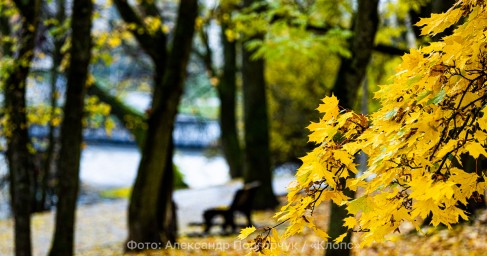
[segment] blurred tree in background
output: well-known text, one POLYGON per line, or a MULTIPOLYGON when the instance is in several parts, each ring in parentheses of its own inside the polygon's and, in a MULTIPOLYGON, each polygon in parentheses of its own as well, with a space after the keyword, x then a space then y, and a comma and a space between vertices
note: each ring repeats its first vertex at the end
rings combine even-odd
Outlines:
POLYGON ((0 72, 4 94, 4 114, 6 118, 3 128, 7 143, 7 158, 9 169, 11 200, 15 223, 15 254, 25 256, 32 255, 30 220, 32 197, 32 184, 33 178, 30 139, 28 133, 26 94, 28 76, 34 54, 35 43, 39 21, 39 15, 41 1, 13 1, 15 2, 0 3, 2 33, 3 45, 2 64, 0 72), (11 23, 14 16, 20 26, 12 29, 11 23))
POLYGON ((86 88, 88 85, 89 72, 88 67, 91 59, 92 43, 91 31, 92 23, 93 4, 92 1, 79 0, 74 0, 72 5, 71 28, 71 46, 69 52, 69 67, 67 73, 66 98, 63 110, 63 120, 61 125, 60 140, 60 151, 58 161, 58 175, 60 182, 57 189, 58 201, 56 208, 56 225, 50 255, 74 255, 74 238, 76 205, 77 201, 80 181, 79 178, 81 154, 83 138, 83 119, 84 113, 86 88))

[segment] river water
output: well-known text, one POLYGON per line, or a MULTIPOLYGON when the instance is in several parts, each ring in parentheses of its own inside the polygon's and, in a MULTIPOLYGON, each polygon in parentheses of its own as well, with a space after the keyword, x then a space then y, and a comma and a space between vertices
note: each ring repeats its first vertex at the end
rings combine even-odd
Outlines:
MULTIPOLYGON (((133 146, 90 145, 88 145, 83 151, 81 162, 80 178, 82 182, 88 185, 107 187, 127 187, 132 185, 136 175, 137 169, 140 159, 140 153, 137 147, 133 146)), ((182 150, 176 149, 173 160, 183 175, 183 179, 190 188, 203 188, 222 184, 230 180, 227 164, 222 156, 218 154, 208 157, 203 150, 182 150)))
MULTIPOLYGON (((226 200, 230 201, 233 194, 226 190, 230 189, 234 192, 239 187, 234 185, 227 185, 230 180, 228 166, 221 154, 215 153, 210 154, 204 150, 176 149, 173 160, 183 175, 184 182, 189 186, 190 190, 185 190, 175 194, 176 200, 194 205, 194 200, 190 200, 194 195, 190 191, 199 191, 202 197, 198 196, 197 201, 205 200, 206 197, 210 202, 215 198, 220 198, 214 203, 219 203, 226 200), (220 199, 223 194, 229 195, 225 200, 220 199)), ((97 191, 105 189, 121 187, 130 187, 133 183, 135 179, 140 158, 140 152, 136 146, 131 146, 88 144, 82 152, 80 176, 81 182, 84 186, 95 188, 97 191)), ((285 194, 287 185, 294 178, 285 171, 278 171, 278 174, 273 183, 274 190, 276 194, 285 194)), ((8 204, 9 193, 7 188, 3 187, 0 191, 0 219, 8 217, 10 212, 8 204)), ((4 155, 0 153, 0 177, 4 176, 7 171, 4 155)), ((83 201, 91 202, 93 199, 85 198, 83 201)), ((207 207, 211 202, 207 204, 201 204, 201 207, 207 207)), ((93 198, 96 201, 100 199, 93 198)))

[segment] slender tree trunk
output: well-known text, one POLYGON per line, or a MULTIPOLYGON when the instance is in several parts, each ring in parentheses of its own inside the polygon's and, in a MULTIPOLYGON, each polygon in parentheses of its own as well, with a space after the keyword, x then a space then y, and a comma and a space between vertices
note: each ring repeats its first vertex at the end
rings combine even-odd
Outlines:
POLYGON ((74 254, 74 233, 76 204, 79 186, 79 169, 81 153, 84 101, 88 72, 88 68, 91 57, 92 40, 91 35, 93 4, 92 0, 74 0, 73 5, 71 29, 72 36, 71 40, 72 44, 70 51, 70 65, 67 76, 67 82, 66 101, 64 107, 64 115, 61 127, 61 134, 60 141, 61 147, 58 164, 59 178, 58 200, 56 215, 56 224, 53 242, 50 253, 51 256, 58 255, 66 256, 74 254))
POLYGON ((230 174, 232 178, 243 177, 243 158, 236 125, 237 121, 236 114, 236 74, 237 70, 236 63, 236 45, 235 41, 230 42, 227 38, 225 32, 227 27, 224 21, 222 22, 221 35, 221 39, 223 46, 224 63, 222 76, 218 88, 218 92, 221 104, 220 109, 220 114, 219 118, 221 131, 221 141, 224 155, 230 169, 230 174))
POLYGON ((48 144, 43 164, 43 168, 41 178, 41 195, 37 208, 40 211, 46 210, 47 202, 49 182, 50 175, 53 170, 56 144, 55 134, 55 127, 52 122, 55 115, 55 110, 57 107, 57 96, 56 82, 58 78, 58 74, 57 69, 59 66, 60 62, 56 62, 56 54, 54 54, 52 58, 53 58, 53 66, 51 67, 50 94, 50 104, 51 110, 49 114, 51 122, 49 122, 48 140, 48 144))
MULTIPOLYGON (((29 139, 27 130, 28 126, 26 116, 26 107, 25 96, 26 92, 25 79, 23 80, 13 78, 6 80, 5 97, 6 112, 8 113, 8 126, 11 132, 7 137, 7 157, 9 166, 9 170, 11 191, 11 199, 15 223, 15 255, 31 255, 31 241, 30 218, 32 210, 32 194, 33 170, 31 160, 31 156, 28 150, 29 139)), ((12 73, 10 77, 16 76, 12 73)))
MULTIPOLYGON (((270 164, 269 135, 269 129, 267 108, 266 89, 264 71, 264 59, 252 59, 253 51, 249 51, 246 47, 245 41, 242 48, 242 67, 243 89, 244 112, 245 134, 244 165, 244 180, 246 183, 256 181, 262 183, 257 196, 254 201, 254 208, 260 209, 273 208, 279 204, 273 192, 272 183, 272 172, 270 164)), ((249 0, 244 1, 245 6, 250 6, 255 1, 249 0)), ((257 39, 262 39, 263 35, 257 35, 248 40, 257 39)))
MULTIPOLYGON (((0 28, 1 36, 11 36, 11 30, 9 21, 8 16, 4 13, 0 11, 0 28)), ((13 55, 13 46, 10 41, 6 41, 2 43, 2 50, 0 58, 4 59, 5 58, 11 58, 13 55)), ((10 201, 10 205, 13 212, 14 207, 13 203, 14 195, 14 185, 9 185, 10 201)), ((12 175, 10 175, 10 169, 9 171, 8 180, 8 184, 14 184, 12 175)), ((2 113, 2 118, 7 112, 7 102, 4 102, 4 109, 2 113)), ((0 72, 0 83, 9 75, 6 73, 4 77, 0 72)), ((7 90, 4 89, 4 95, 8 100, 7 94, 7 90)), ((8 156, 9 157, 7 149, 6 156, 9 162, 8 156)), ((4 88, 6 88, 6 84, 3 84, 4 88)))
MULTIPOLYGON (((15 238, 15 255, 20 256, 28 256, 32 254, 30 220, 32 201, 32 186, 33 177, 31 156, 28 150, 29 143, 26 102, 26 81, 32 61, 39 16, 40 1, 34 1, 27 3, 16 1, 14 2, 20 13, 21 23, 21 29, 19 39, 19 49, 17 53, 18 60, 13 63, 8 72, 4 83, 5 99, 5 112, 7 116, 7 157, 9 168, 11 195, 15 224, 14 228, 15 238)), ((4 49, 8 52, 12 49, 4 49)))
MULTIPOLYGON (((51 122, 49 123, 48 144, 45 161, 44 164, 42 180, 42 188, 41 193, 40 206, 44 210, 48 204, 47 201, 47 194, 49 186, 49 179, 53 171, 53 167, 55 167, 55 162, 54 157, 56 154, 56 150, 57 142, 55 136, 55 128, 56 128, 52 122, 57 108, 58 91, 56 86, 59 75, 59 69, 62 59, 61 49, 65 41, 64 38, 53 38, 54 42, 54 47, 52 56, 53 64, 50 71, 50 104, 51 110, 49 114, 51 122)), ((66 18, 65 15, 65 0, 56 0, 56 18, 59 24, 63 24, 66 18)))
POLYGON ((186 68, 191 48, 194 31, 194 23, 197 13, 197 0, 187 0, 180 3, 173 45, 163 77, 159 73, 160 68, 156 61, 155 86, 151 111, 148 121, 148 128, 145 142, 142 149, 142 157, 130 201, 128 217, 129 234, 128 241, 143 242, 168 242, 172 235, 166 232, 172 229, 167 225, 172 225, 171 221, 164 219, 162 223, 158 213, 171 211, 169 205, 172 201, 166 201, 172 198, 172 189, 161 187, 172 183, 172 173, 164 173, 168 169, 168 164, 172 165, 171 154, 172 133, 178 106, 181 95, 186 74, 186 68))
MULTIPOLYGON (((349 59, 342 59, 342 60, 333 91, 340 101, 341 106, 351 110, 356 104, 358 90, 366 74, 366 69, 370 60, 374 45, 374 41, 379 21, 378 12, 378 0, 358 0, 358 11, 355 16, 354 27, 354 36, 351 40, 350 50, 353 56, 349 59)), ((329 222, 328 234, 333 240, 348 230, 343 226, 343 219, 348 215, 345 206, 339 206, 335 204, 331 204, 330 223, 329 222)), ((327 256, 334 255, 346 256, 351 254, 349 246, 341 246, 342 249, 327 248, 325 253, 327 256)), ((344 194, 352 198, 355 196, 353 191, 345 190, 344 194)), ((341 243, 351 243, 351 233, 341 243)))

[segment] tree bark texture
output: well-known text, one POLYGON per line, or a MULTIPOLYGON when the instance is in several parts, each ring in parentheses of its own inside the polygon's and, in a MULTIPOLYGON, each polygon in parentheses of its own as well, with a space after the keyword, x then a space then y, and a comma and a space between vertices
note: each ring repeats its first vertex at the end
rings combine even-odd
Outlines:
MULTIPOLYGON (((21 25, 20 31, 18 39, 19 43, 19 47, 17 52, 13 52, 12 49, 4 49, 4 54, 14 54, 11 56, 16 58, 5 77, 4 86, 5 98, 4 102, 5 106, 5 112, 7 116, 7 159, 8 163, 11 189, 11 199, 15 224, 14 223, 15 255, 20 256, 27 256, 32 255, 30 220, 32 201, 32 188, 33 174, 31 156, 28 149, 30 142, 28 134, 28 130, 26 102, 26 80, 29 72, 35 45, 35 41, 39 20, 40 1, 33 1, 29 2, 21 1, 13 1, 20 13, 21 25)), ((2 29, 2 33, 11 32, 7 29, 2 29)), ((2 26, 8 21, 3 19, 2 26)))
POLYGON ((231 178, 243 177, 243 158, 236 125, 237 124, 236 111, 236 74, 237 70, 236 63, 236 45, 235 41, 230 42, 227 38, 225 32, 227 26, 223 21, 221 31, 221 38, 223 46, 224 66, 220 81, 218 85, 218 93, 220 100, 220 114, 219 119, 221 131, 221 140, 223 152, 229 166, 231 178))
MULTIPOLYGON (((357 93, 365 77, 367 67, 369 63, 374 46, 374 41, 378 26, 379 21, 378 12, 378 6, 379 0, 359 0, 357 13, 355 14, 354 29, 354 35, 351 39, 350 46, 350 50, 352 55, 350 59, 342 59, 339 71, 333 88, 333 92, 340 101, 340 105, 348 109, 353 109, 357 102, 357 93)), ((347 231, 347 228, 343 227, 343 219, 347 216, 347 212, 344 206, 338 206, 335 204, 331 204, 330 223, 329 222, 328 234, 332 240, 336 238, 347 231)), ((343 256, 350 255, 351 252, 348 246, 340 246, 344 249, 336 249, 330 248, 326 249, 325 255, 330 256, 338 255, 343 256)), ((349 197, 354 198, 354 192, 346 189, 345 194, 349 197)), ((351 233, 341 243, 350 243, 351 233)))
POLYGON ((50 256, 59 255, 66 256, 74 254, 74 235, 76 203, 79 189, 79 176, 80 158, 81 154, 84 104, 84 98, 86 91, 86 83, 88 75, 88 68, 91 57, 92 39, 91 34, 93 3, 91 0, 74 0, 72 10, 71 34, 70 63, 67 75, 67 82, 66 99, 63 111, 64 115, 61 127, 61 133, 60 142, 61 148, 58 163, 59 178, 58 191, 58 200, 56 212, 56 223, 53 242, 50 252, 50 256))
POLYGON ((177 224, 176 207, 173 200, 172 196, 172 192, 174 188, 174 171, 172 159, 174 146, 173 142, 171 139, 167 153, 167 159, 163 177, 160 183, 159 200, 157 205, 158 211, 157 215, 159 219, 158 221, 159 227, 159 231, 161 235, 161 240, 166 242, 175 243, 177 238, 177 224))
MULTIPOLYGON (((155 66, 154 79, 154 90, 151 110, 147 122, 146 138, 142 148, 142 157, 130 201, 128 217, 129 234, 128 241, 145 242, 167 242, 172 240, 172 226, 175 220, 168 217, 173 210, 172 197, 172 182, 173 177, 172 168, 172 133, 179 102, 183 90, 183 86, 186 75, 186 68, 192 45, 192 40, 194 32, 194 24, 198 9, 196 0, 187 0, 180 3, 172 47, 169 54, 164 53, 158 54, 158 49, 165 49, 165 44, 152 46, 141 38, 137 39, 144 50, 151 56, 155 66), (165 212, 164 216, 158 215, 165 212)), ((140 18, 124 0, 115 0, 118 10, 126 22, 139 22, 140 18)), ((151 42, 161 40, 162 37, 150 37, 151 42)), ((142 33, 139 37, 146 34, 142 33)))
MULTIPOLYGON (((259 181, 261 185, 254 201, 254 208, 259 209, 273 208, 279 204, 273 192, 272 183, 272 172, 270 164, 269 135, 269 130, 266 93, 266 86, 264 72, 264 59, 252 59, 253 51, 246 49, 246 42, 253 39, 262 39, 263 35, 257 35, 244 42, 242 49, 242 70, 243 90, 245 134, 244 165, 244 180, 246 183, 255 181, 259 181)), ((249 6, 255 1, 247 0, 243 2, 245 6, 249 6)))
MULTIPOLYGON (((47 191, 49 187, 49 180, 56 172, 56 157, 59 150, 58 145, 59 147, 58 141, 55 135, 55 125, 51 122, 49 124, 48 145, 44 162, 42 177, 42 181, 41 196, 38 208, 43 211, 48 208, 48 195, 47 191)), ((58 97, 57 82, 60 74, 59 69, 63 56, 61 49, 65 42, 66 36, 59 37, 53 36, 54 43, 53 47, 52 58, 53 63, 50 72, 50 105, 51 109, 49 115, 51 120, 54 118, 56 110, 58 106, 58 97)), ((66 15, 65 0, 56 0, 56 12, 55 17, 59 24, 63 24, 66 19, 66 15)))
POLYGON ((356 105, 358 90, 366 73, 366 69, 369 63, 374 46, 374 41, 378 26, 379 21, 377 4, 378 6, 378 0, 369 1, 359 0, 357 13, 355 14, 354 29, 354 36, 351 38, 350 45, 351 58, 342 60, 338 74, 333 88, 333 92, 340 101, 340 105, 348 109, 352 109, 356 105))
MULTIPOLYGON (((230 174, 232 178, 243 177, 243 155, 237 131, 236 106, 236 75, 237 71, 236 62, 236 43, 227 39, 225 31, 228 26, 228 22, 222 18, 220 19, 221 27, 220 39, 222 43, 223 53, 223 69, 221 73, 217 72, 217 68, 213 64, 213 53, 209 43, 208 34, 208 30, 203 27, 199 31, 200 38, 205 48, 205 54, 201 53, 197 54, 201 57, 211 79, 218 77, 217 91, 220 102, 219 122, 221 130, 221 142, 223 154, 228 165, 230 174)), ((226 9, 220 6, 222 13, 231 15, 231 8, 226 9)))

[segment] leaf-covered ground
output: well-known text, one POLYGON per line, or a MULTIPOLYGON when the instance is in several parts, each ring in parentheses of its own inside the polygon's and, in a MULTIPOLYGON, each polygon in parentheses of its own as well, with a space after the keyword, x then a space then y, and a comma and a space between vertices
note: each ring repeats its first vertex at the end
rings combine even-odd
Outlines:
MULTIPOLYGON (((366 249, 354 249, 354 255, 480 255, 487 255, 487 211, 482 211, 475 220, 469 224, 458 225, 451 230, 441 229, 433 232, 426 230, 430 235, 419 235, 414 232, 407 233, 407 227, 399 234, 394 234, 392 241, 366 249)), ((76 255, 123 255, 123 244, 126 237, 126 200, 116 200, 111 202, 106 202, 79 207, 77 214, 78 220, 76 230, 76 255)), ((244 243, 236 239, 236 235, 232 236, 221 236, 217 235, 209 237, 182 236, 179 240, 179 245, 182 249, 177 250, 151 251, 141 255, 245 255, 249 250, 244 243)), ((49 248, 52 234, 54 216, 52 212, 34 215, 32 225, 33 231, 34 255, 46 255, 49 248)), ((305 230, 301 235, 291 238, 283 245, 289 248, 290 255, 322 255, 325 244, 311 230, 305 230)), ((0 225, 0 255, 13 255, 13 220, 1 220, 0 225)), ((272 220, 273 212, 269 211, 255 213, 253 217, 257 226, 275 225, 276 223, 272 220)), ((318 221, 318 225, 326 226, 328 219, 328 204, 318 207, 316 214, 318 221)), ((180 227, 182 233, 190 234, 201 231, 199 227, 186 227, 180 227)), ((213 234, 219 234, 219 228, 213 228, 213 234)), ((183 211, 192 211, 186 205, 183 211)), ((183 215, 183 218, 188 218, 191 214, 183 215)), ((355 236, 353 240, 358 241, 359 237, 355 236)), ((195 206, 198 211, 202 208, 195 206)), ((201 193, 200 190, 193 193, 201 193)))

